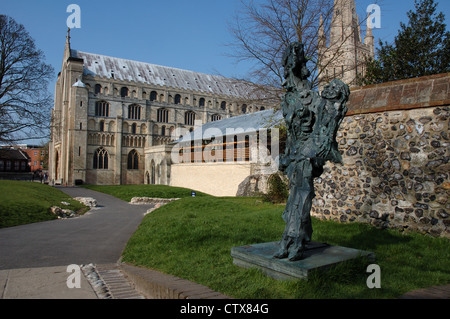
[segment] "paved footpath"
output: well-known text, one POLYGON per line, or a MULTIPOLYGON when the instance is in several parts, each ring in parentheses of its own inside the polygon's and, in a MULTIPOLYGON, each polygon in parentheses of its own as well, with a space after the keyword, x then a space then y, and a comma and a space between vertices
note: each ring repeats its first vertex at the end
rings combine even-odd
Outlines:
POLYGON ((98 203, 98 207, 92 209, 83 216, 71 219, 50 221, 0 229, 0 298, 64 298, 87 299, 98 298, 87 280, 83 275, 80 289, 68 289, 66 282, 69 275, 67 268, 70 264, 80 265, 95 264, 93 265, 113 264, 117 263, 127 242, 142 221, 145 213, 152 205, 133 205, 109 195, 77 187, 62 187, 61 190, 72 197, 94 197, 98 203))
POLYGON ((97 200, 98 206, 82 216, 72 219, 58 220, 0 229, 0 299, 167 299, 171 298, 224 299, 229 297, 213 291, 207 287, 178 278, 147 269, 121 264, 119 260, 127 242, 141 222, 145 213, 154 205, 133 205, 109 195, 77 187, 59 187, 71 197, 91 197, 97 200), (76 272, 69 272, 68 265, 84 266, 80 268, 80 288, 69 288, 67 282, 76 283, 76 279, 68 279, 76 272))

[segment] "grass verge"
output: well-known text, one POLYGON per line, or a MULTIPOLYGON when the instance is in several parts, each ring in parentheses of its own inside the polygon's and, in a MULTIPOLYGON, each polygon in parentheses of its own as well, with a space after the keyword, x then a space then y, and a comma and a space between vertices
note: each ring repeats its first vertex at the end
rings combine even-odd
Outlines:
POLYGON ((14 181, 0 180, 0 228, 9 227, 38 222, 46 221, 56 219, 56 216, 50 212, 50 207, 54 206, 58 206, 65 209, 69 209, 81 214, 87 211, 86 206, 74 200, 64 193, 59 190, 47 185, 38 183, 14 181), (69 206, 61 205, 62 200, 69 203, 69 206))
POLYGON ((287 282, 274 280, 253 269, 243 269, 232 264, 231 247, 279 240, 284 228, 284 223, 281 218, 283 206, 267 203, 257 198, 217 198, 209 196, 192 198, 185 198, 162 207, 145 217, 139 228, 129 241, 123 255, 123 260, 129 263, 154 269, 202 284, 235 298, 258 298, 279 299, 302 298, 395 298, 411 290, 450 282, 450 259, 449 240, 442 238, 432 238, 417 234, 404 234, 391 230, 380 230, 364 224, 342 224, 326 221, 313 220, 314 233, 313 240, 330 244, 372 251, 376 254, 378 264, 381 269, 381 289, 369 289, 365 283, 369 275, 366 271, 367 264, 357 261, 342 264, 330 270, 313 275, 308 281, 299 280, 287 282))

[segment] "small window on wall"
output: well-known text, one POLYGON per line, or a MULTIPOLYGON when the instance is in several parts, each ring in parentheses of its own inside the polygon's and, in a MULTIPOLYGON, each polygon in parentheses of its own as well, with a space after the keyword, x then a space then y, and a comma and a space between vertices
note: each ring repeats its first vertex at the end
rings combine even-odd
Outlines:
POLYGON ((157 93, 156 91, 152 91, 150 94, 150 101, 156 101, 157 99, 157 93))
POLYGON ((100 84, 96 84, 95 87, 95 94, 101 94, 102 92, 102 88, 100 84))
POLYGON ((132 150, 128 155, 128 163, 127 168, 130 170, 138 170, 139 168, 139 156, 136 150, 132 150))
POLYGON ((200 98, 199 103, 199 107, 204 107, 205 105, 205 99, 204 98, 200 98))
POLYGON ((178 94, 176 95, 175 96, 174 104, 181 104, 181 96, 178 94))
POLYGON ((122 98, 123 97, 128 97, 129 91, 127 87, 122 87, 120 93, 122 98))
POLYGON ((226 102, 224 101, 222 102, 221 103, 221 109, 224 110, 226 109, 226 102))
POLYGON ((97 149, 94 155, 93 162, 93 168, 96 169, 108 169, 108 153, 105 149, 101 148, 97 149))
POLYGON ((218 121, 222 119, 221 115, 215 114, 211 116, 211 121, 218 121))

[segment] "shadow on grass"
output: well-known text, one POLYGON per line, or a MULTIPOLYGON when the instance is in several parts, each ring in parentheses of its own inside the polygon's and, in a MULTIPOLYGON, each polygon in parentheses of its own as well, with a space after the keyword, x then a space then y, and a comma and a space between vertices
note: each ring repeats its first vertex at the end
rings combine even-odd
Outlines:
POLYGON ((408 243, 413 239, 409 236, 406 236, 401 233, 391 230, 374 228, 373 226, 365 224, 340 224, 337 228, 335 222, 327 221, 326 222, 320 221, 317 224, 316 230, 317 240, 329 244, 365 250, 375 251, 383 247, 392 246, 401 246, 408 243))

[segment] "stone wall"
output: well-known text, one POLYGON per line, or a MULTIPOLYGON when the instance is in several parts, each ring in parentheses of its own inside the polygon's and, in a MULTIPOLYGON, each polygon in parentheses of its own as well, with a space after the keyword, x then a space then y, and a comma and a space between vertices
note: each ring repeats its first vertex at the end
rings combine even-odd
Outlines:
POLYGON ((338 140, 344 161, 343 165, 328 163, 322 176, 315 181, 316 195, 311 213, 318 218, 343 222, 360 222, 369 223, 378 227, 420 232, 450 238, 450 204, 448 200, 450 193, 449 135, 450 93, 449 87, 450 73, 433 76, 393 82, 360 88, 353 90, 351 96, 348 115, 344 120, 338 133, 338 140))
POLYGON ((217 163, 193 163, 171 164, 171 177, 170 186, 182 187, 192 189, 216 196, 236 196, 239 186, 247 177, 251 175, 252 169, 252 164, 248 162, 243 163, 239 162, 221 162, 217 163))

